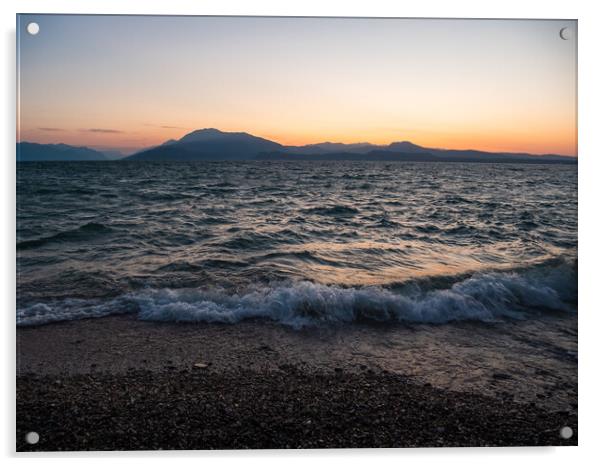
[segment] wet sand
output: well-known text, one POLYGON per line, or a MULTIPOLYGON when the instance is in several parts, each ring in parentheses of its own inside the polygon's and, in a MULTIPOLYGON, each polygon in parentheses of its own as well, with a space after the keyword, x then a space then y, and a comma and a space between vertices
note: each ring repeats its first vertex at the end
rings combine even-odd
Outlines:
POLYGON ((17 450, 197 449, 228 448, 291 448, 525 445, 575 445, 577 441, 577 387, 576 318, 488 325, 467 323, 438 326, 354 326, 297 331, 269 322, 245 322, 234 325, 189 325, 142 322, 126 315, 17 329, 17 450), (40 433, 41 441, 35 446, 26 445, 23 435, 31 430, 40 433), (564 441, 558 434, 563 426, 571 426, 576 435, 564 441))

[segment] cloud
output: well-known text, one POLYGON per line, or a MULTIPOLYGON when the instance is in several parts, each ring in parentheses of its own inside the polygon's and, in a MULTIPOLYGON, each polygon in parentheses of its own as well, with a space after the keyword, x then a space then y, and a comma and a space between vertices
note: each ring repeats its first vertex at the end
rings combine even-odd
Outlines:
POLYGON ((176 129, 187 130, 190 128, 181 127, 179 126, 163 125, 149 124, 147 123, 143 125, 146 126, 155 127, 159 128, 166 129, 176 129))
POLYGON ((63 131, 65 130, 61 128, 47 127, 38 127, 37 129, 42 131, 51 132, 58 132, 63 131))
POLYGON ((124 132, 119 130, 113 129, 93 128, 90 128, 88 129, 81 129, 80 131, 96 133, 122 133, 124 132))

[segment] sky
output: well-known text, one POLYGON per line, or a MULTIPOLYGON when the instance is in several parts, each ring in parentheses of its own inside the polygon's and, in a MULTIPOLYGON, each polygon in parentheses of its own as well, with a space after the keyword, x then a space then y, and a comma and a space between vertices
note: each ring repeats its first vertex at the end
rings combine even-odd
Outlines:
POLYGON ((367 142, 379 144, 408 140, 426 147, 577 155, 577 59, 576 20, 470 20, 134 16, 22 15, 18 16, 18 140, 45 143, 62 143, 131 152, 177 138, 195 129, 212 127, 225 131, 243 131, 290 146, 322 142, 367 142), (567 26, 575 32, 573 40, 563 40, 558 31, 567 26), (40 28, 38 35, 26 34, 28 23, 37 22, 40 28))

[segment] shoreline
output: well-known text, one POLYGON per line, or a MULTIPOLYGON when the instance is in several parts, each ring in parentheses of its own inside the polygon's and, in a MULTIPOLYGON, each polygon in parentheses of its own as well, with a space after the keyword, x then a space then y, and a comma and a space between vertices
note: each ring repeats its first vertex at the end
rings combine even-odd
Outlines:
POLYGON ((297 331, 274 323, 249 321, 236 324, 184 324, 143 322, 129 315, 17 328, 17 450, 176 449, 381 447, 521 445, 577 445, 577 378, 576 355, 569 354, 577 319, 511 322, 493 326, 465 323, 436 326, 376 326, 358 325, 297 331), (23 441, 25 433, 33 430, 40 434, 40 444, 30 446, 23 441), (567 424, 576 434, 566 441, 559 437, 559 430, 567 424), (536 343, 526 337, 540 334, 536 343))

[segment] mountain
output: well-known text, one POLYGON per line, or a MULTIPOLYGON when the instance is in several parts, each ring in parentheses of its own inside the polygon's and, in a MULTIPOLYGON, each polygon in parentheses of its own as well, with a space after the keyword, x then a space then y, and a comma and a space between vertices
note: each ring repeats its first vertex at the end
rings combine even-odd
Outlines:
POLYGON ((79 147, 62 144, 42 144, 26 142, 21 142, 16 145, 17 162, 38 161, 103 161, 108 158, 101 152, 85 147, 79 147))
POLYGON ((543 155, 500 153, 493 153, 474 151, 434 150, 430 152, 415 151, 411 152, 399 152, 380 149, 363 153, 343 152, 333 152, 306 154, 302 153, 293 153, 280 151, 258 154, 257 160, 280 161, 329 161, 338 160, 361 161, 388 161, 421 162, 453 162, 476 163, 521 163, 548 164, 552 163, 577 164, 577 159, 573 157, 554 155, 543 155))
POLYGON ((278 161, 344 161, 385 161, 424 162, 430 162, 445 161, 445 159, 436 155, 428 153, 410 153, 396 152, 384 150, 371 150, 373 151, 363 153, 343 152, 334 152, 307 154, 279 152, 263 153, 257 156, 257 160, 278 161))
POLYGON ((380 146, 368 143, 356 143, 350 144, 327 142, 324 143, 310 144, 302 146, 285 146, 286 152, 298 154, 315 154, 338 153, 346 152, 347 153, 359 153, 357 154, 366 153, 381 148, 380 146))
POLYGON ((170 139, 161 144, 162 145, 170 145, 178 142, 178 141, 174 139, 170 139))
POLYGON ((283 149, 283 145, 242 132, 223 132, 217 129, 209 128, 194 131, 177 140, 170 140, 156 147, 141 151, 126 158, 126 160, 165 161, 217 160, 251 160, 261 153, 277 151, 283 149))
POLYGON ((388 145, 375 145, 367 143, 348 144, 334 143, 326 143, 292 147, 285 147, 285 150, 261 154, 257 157, 263 160, 327 160, 414 161, 465 162, 514 163, 565 163, 576 164, 578 160, 574 157, 552 154, 539 155, 524 153, 500 153, 472 150, 457 150, 422 147, 408 141, 392 142, 388 145))
POLYGON ((316 154, 339 153, 343 153, 366 154, 375 151, 385 151, 410 154, 425 153, 430 153, 434 150, 419 146, 408 141, 394 142, 388 145, 377 145, 365 142, 348 144, 340 143, 327 142, 302 146, 287 146, 286 151, 291 153, 302 154, 316 154))
POLYGON ((118 160, 124 158, 125 156, 121 151, 117 150, 102 150, 98 149, 98 151, 102 153, 106 158, 108 160, 118 160))
POLYGON ((408 141, 403 141, 401 142, 394 142, 388 145, 386 150, 395 152, 399 152, 417 154, 432 153, 437 151, 432 149, 425 148, 412 143, 408 141))
MULTIPOLYGON (((351 144, 328 142, 298 146, 285 146, 275 142, 243 132, 226 132, 211 128, 194 130, 177 140, 171 139, 158 146, 148 148, 118 160, 137 161, 259 160, 295 160, 299 161, 348 160, 384 161, 417 161, 515 163, 564 163, 577 164, 577 158, 553 154, 539 155, 523 153, 500 153, 471 150, 444 149, 423 147, 408 141, 400 141, 385 145, 377 145, 363 142, 351 144)), ((17 145, 17 161, 40 160, 114 160, 119 157, 119 153, 100 152, 86 147, 76 147, 63 144, 50 144, 46 145, 24 142, 17 145)))
POLYGON ((130 156, 125 160, 154 161, 234 160, 362 160, 413 161, 478 162, 577 163, 575 158, 556 155, 536 155, 521 153, 497 153, 473 150, 452 150, 422 147, 409 141, 394 142, 388 145, 377 145, 364 142, 350 144, 331 142, 326 142, 301 146, 287 146, 242 132, 225 132, 212 128, 194 130, 178 140, 171 139, 158 146, 147 149, 130 156))

